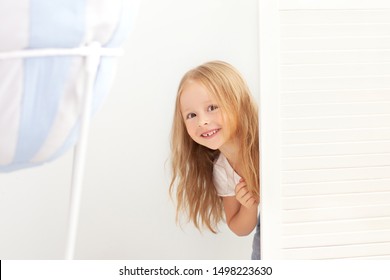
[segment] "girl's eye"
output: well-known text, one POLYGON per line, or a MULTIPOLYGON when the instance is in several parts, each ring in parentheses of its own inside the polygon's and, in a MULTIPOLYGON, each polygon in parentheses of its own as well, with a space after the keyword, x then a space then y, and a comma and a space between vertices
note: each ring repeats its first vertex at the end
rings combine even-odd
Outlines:
POLYGON ((213 111, 219 108, 217 105, 211 105, 208 107, 208 111, 213 111))
POLYGON ((186 119, 191 119, 197 116, 196 115, 195 113, 194 113, 189 113, 188 115, 187 113, 186 119))

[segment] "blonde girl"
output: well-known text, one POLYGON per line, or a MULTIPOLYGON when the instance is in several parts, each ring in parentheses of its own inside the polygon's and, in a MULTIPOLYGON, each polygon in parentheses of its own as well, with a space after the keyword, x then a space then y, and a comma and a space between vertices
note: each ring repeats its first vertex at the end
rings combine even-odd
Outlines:
MULTIPOLYGON (((182 79, 179 86, 176 101, 172 130, 171 148, 172 152, 172 168, 173 174, 170 186, 171 195, 176 188, 177 210, 177 219, 180 212, 185 212, 190 220, 199 229, 204 226, 216 234, 218 222, 225 220, 230 229, 239 236, 247 235, 252 232, 258 222, 259 186, 259 152, 258 129, 258 114, 257 107, 244 80, 236 69, 228 63, 220 61, 212 61, 201 65, 187 72, 182 79)), ((252 258, 259 258, 259 224, 255 235, 253 253, 252 258)))

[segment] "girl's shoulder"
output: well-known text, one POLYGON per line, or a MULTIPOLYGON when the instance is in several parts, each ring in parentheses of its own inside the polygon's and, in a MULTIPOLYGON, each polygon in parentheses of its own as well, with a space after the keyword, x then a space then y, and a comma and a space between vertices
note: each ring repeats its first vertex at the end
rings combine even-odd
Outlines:
POLYGON ((219 154, 217 158, 215 160, 213 166, 213 178, 214 184, 217 186, 226 183, 227 179, 226 168, 225 158, 223 154, 219 154))
POLYGON ((225 156, 224 156, 221 152, 215 160, 214 163, 214 169, 221 170, 221 169, 225 171, 226 173, 230 173, 234 172, 234 170, 231 166, 229 162, 225 156))
POLYGON ((235 187, 238 182, 240 178, 234 171, 230 165, 226 157, 221 153, 214 163, 213 172, 213 180, 219 196, 235 196, 235 187))
POLYGON ((224 162, 226 159, 226 157, 221 153, 219 153, 216 157, 214 161, 214 168, 215 166, 219 166, 223 167, 224 166, 224 162))

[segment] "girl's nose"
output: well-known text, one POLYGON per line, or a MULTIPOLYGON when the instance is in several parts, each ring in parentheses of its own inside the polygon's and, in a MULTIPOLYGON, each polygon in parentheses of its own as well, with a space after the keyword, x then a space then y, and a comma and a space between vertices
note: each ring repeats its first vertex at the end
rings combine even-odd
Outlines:
POLYGON ((204 125, 207 125, 209 122, 210 121, 204 118, 200 118, 198 124, 199 128, 200 127, 204 125))

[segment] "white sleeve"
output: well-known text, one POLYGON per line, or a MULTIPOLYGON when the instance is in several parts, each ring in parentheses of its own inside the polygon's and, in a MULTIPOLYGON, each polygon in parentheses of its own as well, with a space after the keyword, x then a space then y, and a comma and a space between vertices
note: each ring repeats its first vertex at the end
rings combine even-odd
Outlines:
POLYGON ((213 172, 213 181, 216 188, 217 192, 218 195, 223 197, 226 196, 235 196, 235 185, 230 183, 228 179, 226 172, 224 168, 218 165, 214 165, 213 172))

